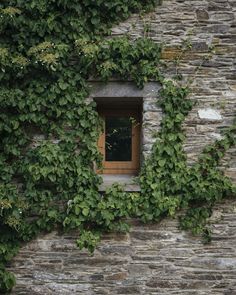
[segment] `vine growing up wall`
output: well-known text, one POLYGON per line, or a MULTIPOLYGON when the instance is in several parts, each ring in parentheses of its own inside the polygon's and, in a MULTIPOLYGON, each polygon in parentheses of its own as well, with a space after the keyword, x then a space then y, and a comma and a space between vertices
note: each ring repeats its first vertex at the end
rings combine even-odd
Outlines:
POLYGON ((0 77, 0 108, 0 134, 1 138, 0 157, 0 292, 10 291, 15 282, 14 276, 5 270, 6 265, 16 254, 22 242, 29 241, 42 231, 49 231, 61 226, 64 230, 79 229, 80 234, 77 243, 80 248, 86 247, 92 252, 104 231, 118 230, 125 231, 129 228, 124 219, 128 217, 137 217, 145 221, 158 220, 164 216, 172 216, 181 208, 187 208, 187 213, 181 220, 182 226, 195 232, 209 234, 204 226, 214 204, 225 197, 235 195, 235 188, 228 178, 224 177, 217 167, 226 150, 235 144, 235 125, 225 133, 224 139, 205 149, 196 165, 188 167, 183 149, 184 135, 181 126, 192 107, 192 103, 187 97, 189 89, 172 81, 165 80, 161 70, 161 46, 144 37, 132 42, 129 37, 106 39, 111 25, 127 17, 132 13, 152 9, 157 1, 152 0, 140 1, 106 0, 92 1, 43 0, 37 1, 5 0, 0 3, 0 34, 1 38, 0 57, 1 68, 0 77), (125 193, 120 185, 114 185, 103 195, 99 194, 98 189, 101 179, 93 170, 93 162, 101 163, 101 156, 97 150, 97 139, 101 130, 98 117, 94 103, 86 103, 89 91, 86 81, 92 74, 106 81, 113 76, 118 76, 124 79, 131 78, 140 88, 150 79, 158 81, 162 84, 160 104, 165 116, 150 158, 146 161, 140 175, 141 194, 125 193))

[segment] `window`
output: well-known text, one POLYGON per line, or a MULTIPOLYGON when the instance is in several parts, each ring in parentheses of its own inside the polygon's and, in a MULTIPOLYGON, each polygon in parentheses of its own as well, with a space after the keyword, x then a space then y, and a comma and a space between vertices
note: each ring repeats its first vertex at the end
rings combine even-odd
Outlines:
POLYGON ((134 175, 138 175, 140 168, 140 160, 150 153, 153 141, 152 136, 153 127, 158 132, 162 113, 161 109, 157 106, 156 101, 160 86, 157 82, 149 82, 145 84, 143 89, 139 89, 133 81, 127 81, 111 80, 106 83, 91 78, 89 82, 90 84, 90 94, 88 101, 92 100, 96 102, 98 111, 103 119, 104 125, 104 132, 99 139, 98 144, 100 151, 103 156, 103 169, 97 172, 102 174, 103 182, 99 189, 102 193, 115 182, 124 185, 125 191, 140 191, 140 187, 135 181, 134 175), (142 141, 140 138, 142 132, 142 141))
POLYGON ((126 108, 116 107, 103 107, 98 108, 98 111, 103 120, 104 127, 104 131, 99 138, 98 145, 100 151, 103 156, 103 163, 102 161, 103 169, 98 173, 107 174, 129 174, 134 175, 138 174, 140 163, 140 133, 141 127, 140 112, 138 108, 133 108, 126 106, 126 108))

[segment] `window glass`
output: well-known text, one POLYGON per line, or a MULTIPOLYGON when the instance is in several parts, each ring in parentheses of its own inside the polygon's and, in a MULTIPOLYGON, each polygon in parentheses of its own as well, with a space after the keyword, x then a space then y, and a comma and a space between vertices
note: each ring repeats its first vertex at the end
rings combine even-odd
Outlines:
POLYGON ((105 161, 132 161, 132 123, 129 117, 119 117, 113 116, 115 117, 106 117, 105 122, 105 161))

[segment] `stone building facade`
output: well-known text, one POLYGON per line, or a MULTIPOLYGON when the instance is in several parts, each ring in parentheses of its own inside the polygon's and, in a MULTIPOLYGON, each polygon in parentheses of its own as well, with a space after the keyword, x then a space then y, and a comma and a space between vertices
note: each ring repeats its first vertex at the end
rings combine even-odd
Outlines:
MULTIPOLYGON (((177 220, 165 220, 159 224, 141 225, 134 221, 131 232, 126 235, 106 235, 93 256, 78 250, 75 245, 76 233, 61 236, 55 233, 42 236, 22 247, 21 251, 9 267, 16 275, 17 281, 13 294, 143 294, 158 294, 235 295, 236 289, 236 202, 232 200, 216 207, 212 218, 213 240, 210 245, 203 245, 201 241, 179 230, 177 220)), ((168 74, 171 78, 176 69, 173 61, 179 54, 179 46, 188 41, 192 47, 180 58, 179 71, 185 80, 192 79, 190 98, 198 102, 186 119, 184 127, 187 135, 185 147, 189 163, 195 162, 198 155, 206 144, 213 142, 221 137, 220 131, 223 127, 232 125, 236 110, 236 0, 164 0, 161 6, 157 7, 155 11, 142 17, 135 15, 125 22, 112 29, 113 37, 129 33, 134 39, 148 34, 156 42, 164 43, 165 47, 163 57, 167 64, 168 74), (211 58, 202 64, 204 56, 208 55, 209 47, 214 51, 211 58), (200 70, 195 71, 200 64, 200 70)), ((143 145, 144 149, 148 154, 153 143, 152 132, 158 130, 161 114, 152 96, 147 96, 143 106, 143 118, 144 130, 143 145)), ((236 149, 230 149, 222 163, 225 173, 236 182, 236 149)))
POLYGON ((41 236, 30 243, 23 246, 20 252, 11 265, 10 270, 16 274, 17 282, 12 294, 32 295, 55 294, 69 295, 73 294, 90 295, 140 294, 145 295, 236 295, 236 201, 230 203, 220 204, 219 208, 215 208, 212 218, 213 223, 212 227, 213 233, 211 244, 207 245, 202 244, 201 240, 179 230, 178 225, 178 220, 165 219, 161 223, 144 225, 133 221, 130 233, 124 235, 112 234, 104 236, 95 253, 91 256, 85 251, 79 251, 75 244, 78 234, 77 232, 60 235, 55 232, 41 236))
MULTIPOLYGON (((236 109, 236 0, 204 0, 200 1, 194 0, 164 0, 161 6, 157 7, 155 12, 149 14, 142 18, 136 15, 132 17, 127 21, 113 28, 113 36, 119 36, 129 34, 134 39, 144 36, 148 36, 158 43, 162 43, 164 46, 163 58, 167 64, 167 76, 172 77, 176 71, 176 67, 173 61, 181 55, 180 47, 185 43, 189 43, 192 47, 180 58, 179 71, 185 80, 192 80, 190 99, 194 99, 197 103, 187 118, 185 124, 185 129, 187 136, 185 147, 189 162, 195 162, 199 153, 201 152, 204 146, 221 138, 220 131, 223 127, 231 125, 235 117, 236 109), (208 56, 209 48, 213 48, 213 52, 208 61, 204 61, 204 57, 208 56), (200 70, 196 68, 201 65, 200 70)), ((223 165, 225 166, 227 174, 236 180, 236 170, 235 149, 229 151, 223 165)), ((154 108, 151 102, 152 114, 150 112, 146 118, 144 115, 144 122, 158 121, 159 110, 154 108)), ((149 144, 149 150, 154 140, 149 135, 145 144, 149 144)), ((148 110, 150 106, 145 106, 144 111, 148 110)))

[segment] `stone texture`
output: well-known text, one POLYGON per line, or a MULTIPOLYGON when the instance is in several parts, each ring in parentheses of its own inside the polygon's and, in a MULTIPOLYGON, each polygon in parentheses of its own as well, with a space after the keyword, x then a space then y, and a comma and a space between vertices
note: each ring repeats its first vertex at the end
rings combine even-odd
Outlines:
POLYGON ((113 295, 117 294, 168 295, 172 294, 187 295, 198 294, 207 295, 236 295, 236 200, 217 205, 211 219, 213 235, 212 244, 203 245, 200 239, 178 229, 178 219, 166 219, 159 223, 144 225, 135 220, 131 220, 131 232, 127 234, 105 234, 101 243, 93 255, 89 255, 86 251, 81 251, 76 247, 75 242, 78 236, 78 231, 61 235, 55 232, 40 236, 35 240, 23 246, 19 254, 8 267, 17 276, 17 284, 11 294, 27 294, 31 295, 42 294, 60 294, 67 295, 76 294, 91 295, 96 294, 113 295))
MULTIPOLYGON (((134 221, 130 235, 112 234, 104 236, 102 242, 92 257, 84 251, 79 251, 74 244, 78 233, 65 234, 61 236, 54 232, 40 237, 28 244, 23 246, 19 254, 8 268, 16 274, 17 284, 12 294, 32 295, 41 294, 76 294, 91 295, 95 294, 112 295, 118 294, 179 295, 236 295, 236 202, 231 201, 215 209, 212 219, 213 241, 208 245, 203 245, 199 239, 178 230, 178 220, 165 220, 158 224, 143 225, 134 221)), ((178 47, 186 38, 192 42, 192 48, 182 58, 179 67, 184 79, 193 79, 192 90, 189 98, 198 102, 186 119, 184 126, 187 136, 185 147, 189 163, 195 162, 203 147, 219 138, 221 129, 232 124, 236 109, 236 0, 166 0, 154 12, 142 17, 134 15, 127 21, 116 26, 113 30, 113 37, 129 33, 133 40, 144 35, 145 24, 151 25, 149 35, 153 40, 167 45, 163 53, 163 57, 168 66, 166 71, 167 77, 176 73, 172 60, 180 54, 178 47), (208 120, 200 117, 198 112, 203 109, 212 109, 220 112, 221 120, 208 120), (204 63, 196 74, 195 70, 202 62, 203 56, 207 54, 208 46, 214 46, 215 52, 210 60, 204 63)), ((145 155, 149 154, 154 140, 153 136, 158 132, 162 115, 152 91, 147 90, 143 102, 143 150, 145 155)), ((222 170, 236 182, 236 148, 231 148, 222 161, 222 170)))
POLYGON ((90 81, 90 86, 91 90, 90 94, 90 98, 97 99, 102 99, 102 98, 107 100, 116 98, 123 99, 121 98, 134 99, 150 97, 156 97, 157 94, 160 88, 159 84, 155 82, 152 82, 146 83, 143 89, 139 89, 135 84, 134 82, 120 81, 111 81, 107 83, 102 82, 98 81, 90 81))
POLYGON ((207 108, 209 109, 202 109, 198 110, 198 114, 200 119, 204 120, 213 121, 221 121, 222 119, 222 118, 221 114, 217 111, 213 109, 207 108))
POLYGON ((102 192, 106 191, 106 189, 115 183, 118 183, 122 185, 125 191, 132 192, 140 192, 140 187, 137 183, 137 179, 132 175, 124 175, 120 174, 116 175, 112 174, 102 174, 101 176, 103 180, 103 181, 99 188, 99 191, 102 192))
MULTIPOLYGON (((173 60, 181 54, 179 47, 185 39, 192 43, 192 48, 182 56, 178 71, 183 74, 183 80, 192 79, 190 99, 197 101, 197 104, 186 119, 184 127, 187 134, 187 138, 185 144, 185 149, 190 164, 196 162, 199 154, 207 144, 213 143, 216 139, 220 139, 220 131, 225 127, 231 125, 236 114, 236 6, 236 0, 165 0, 154 12, 142 17, 135 15, 125 22, 120 24, 113 29, 113 35, 117 36, 125 34, 129 34, 131 38, 136 39, 145 35, 145 27, 148 23, 150 29, 148 36, 158 43, 164 43, 165 45, 162 56, 167 64, 166 75, 170 77, 175 74, 175 67, 173 60), (198 117, 199 110, 211 109, 220 114, 210 118, 198 117), (201 68, 196 73, 196 68, 202 64, 203 57, 207 55, 209 46, 214 47, 214 52, 209 60, 204 62, 201 68)), ((146 155, 149 153, 153 143, 152 134, 159 130, 158 123, 154 115, 152 118, 148 114, 143 117, 149 119, 148 123, 149 127, 144 129, 145 145, 144 150, 146 155)), ((221 165, 228 176, 235 180, 236 171, 234 163, 236 162, 235 149, 231 149, 226 156, 228 162, 224 160, 221 165)), ((155 105, 154 100, 149 106, 144 105, 144 110, 152 111, 152 104, 155 105)), ((154 108, 160 118, 161 111, 154 108)))

